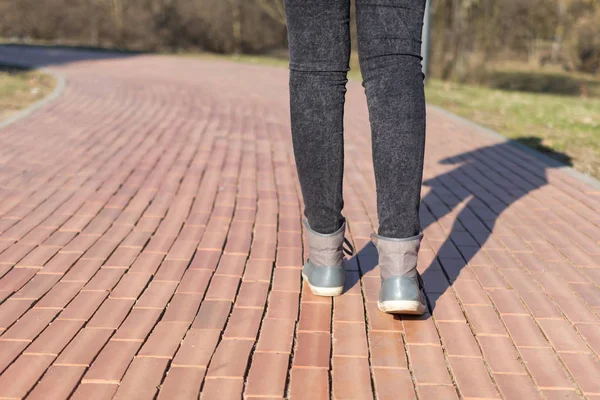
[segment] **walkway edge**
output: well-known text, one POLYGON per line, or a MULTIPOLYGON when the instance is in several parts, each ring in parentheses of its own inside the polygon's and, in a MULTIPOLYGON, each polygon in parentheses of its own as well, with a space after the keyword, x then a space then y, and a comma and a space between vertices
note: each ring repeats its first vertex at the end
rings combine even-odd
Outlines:
POLYGON ((565 164, 536 150, 507 137, 491 129, 480 125, 470 120, 460 116, 438 106, 428 103, 427 106, 433 110, 442 114, 446 117, 460 123, 475 129, 485 135, 507 144, 526 153, 541 162, 553 168, 560 170, 570 176, 590 186, 595 189, 600 190, 600 181, 565 164))
POLYGON ((63 75, 45 68, 37 68, 25 65, 13 64, 1 64, 7 66, 22 67, 39 71, 50 75, 55 79, 56 83, 55 87, 51 94, 36 102, 24 109, 18 112, 5 120, 0 121, 0 130, 1 130, 29 116, 38 110, 49 104, 58 98, 63 92, 66 86, 66 79, 63 75))

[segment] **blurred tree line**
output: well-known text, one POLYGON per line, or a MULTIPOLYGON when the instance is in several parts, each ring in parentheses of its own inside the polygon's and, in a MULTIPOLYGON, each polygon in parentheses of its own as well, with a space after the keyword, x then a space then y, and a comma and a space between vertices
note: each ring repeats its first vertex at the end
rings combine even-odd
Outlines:
MULTIPOLYGON (((64 43, 154 51, 177 51, 196 50, 226 53, 266 53, 286 48, 286 34, 282 0, 0 0, 0 36, 7 38, 56 41, 64 43)), ((431 71, 434 75, 447 79, 465 80, 474 74, 483 73, 493 60, 509 60, 540 64, 556 64, 566 69, 594 73, 600 69, 600 0, 432 0, 431 71)))

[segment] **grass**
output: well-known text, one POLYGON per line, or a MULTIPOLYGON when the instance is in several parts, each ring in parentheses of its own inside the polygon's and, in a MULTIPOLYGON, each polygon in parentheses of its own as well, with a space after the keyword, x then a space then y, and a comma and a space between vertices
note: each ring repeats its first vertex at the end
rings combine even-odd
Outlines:
POLYGON ((40 100, 52 92, 56 83, 53 77, 38 71, 29 71, 18 69, 3 67, 0 66, 0 120, 4 119, 15 113, 40 100))
POLYGON ((428 103, 435 104, 484 126, 488 127, 512 139, 520 141, 524 144, 537 149, 563 161, 570 160, 575 168, 592 176, 600 178, 600 98, 586 98, 502 90, 432 80, 428 82, 426 91, 428 103))

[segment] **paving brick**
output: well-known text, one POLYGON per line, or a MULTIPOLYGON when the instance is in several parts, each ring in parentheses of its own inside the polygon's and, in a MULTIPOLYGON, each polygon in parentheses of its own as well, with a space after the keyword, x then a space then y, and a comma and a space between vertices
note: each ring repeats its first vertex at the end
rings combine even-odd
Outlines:
POLYGON ((112 339, 117 340, 131 340, 144 341, 160 317, 161 311, 154 309, 146 309, 134 308, 128 315, 122 324, 117 330, 112 339))
POLYGON ((106 298, 108 296, 108 292, 89 292, 85 291, 78 294, 58 316, 58 319, 73 319, 86 320, 90 319, 106 298))
POLYGON ((369 302, 377 302, 381 285, 381 280, 377 277, 364 277, 361 279, 366 301, 369 302))
POLYGON ((590 354, 565 353, 561 353, 560 357, 575 380, 583 392, 586 393, 596 394, 600 393, 600 383, 597 378, 600 373, 600 366, 596 357, 590 354))
POLYGON ((135 304, 136 307, 153 308, 162 309, 166 306, 176 289, 178 282, 152 281, 135 304))
POLYGON ((301 274, 297 269, 283 268, 275 268, 273 276, 272 290, 285 291, 300 292, 300 280, 301 274))
POLYGON ((11 398, 23 398, 35 384, 52 362, 55 356, 41 355, 22 355, 1 374, 0 379, 0 397, 11 398))
POLYGON ((451 384, 450 376, 446 366, 441 347, 436 346, 411 345, 407 346, 409 359, 411 364, 414 378, 417 384, 451 384))
POLYGON ((224 275, 228 275, 240 277, 243 275, 247 260, 247 255, 229 254, 223 254, 220 260, 216 270, 216 274, 224 275))
POLYGON ((200 398, 202 400, 232 400, 241 398, 243 387, 243 378, 218 378, 216 379, 206 379, 202 391, 200 398))
POLYGON ((16 321, 30 308, 34 301, 32 300, 13 300, 9 299, 0 305, 0 329, 5 329, 12 325, 16 321))
POLYGON ((426 399, 458 399, 456 392, 456 390, 453 386, 449 385, 440 386, 438 385, 433 386, 429 385, 425 385, 423 386, 417 386, 417 391, 419 395, 419 398, 426 399))
POLYGON ((481 347, 483 355, 491 371, 495 373, 509 373, 516 374, 525 372, 525 369, 511 339, 506 336, 478 336, 477 339, 481 347))
POLYGON ((265 260, 249 259, 247 262, 243 278, 244 281, 251 281, 270 282, 273 268, 273 262, 269 260, 265 260))
MULTIPOLYGON (((557 170, 552 170, 517 149, 487 140, 478 130, 428 109, 428 130, 435 140, 428 141, 421 214, 425 235, 417 265, 424 278, 432 315, 421 318, 389 316, 376 309, 380 283, 376 250, 367 235, 378 225, 375 183, 372 170, 367 114, 360 84, 349 82, 347 97, 353 120, 345 131, 348 162, 344 182, 345 214, 358 255, 344 260, 347 277, 343 298, 316 297, 300 281, 300 269, 308 254, 302 224, 303 208, 285 112, 287 71, 199 61, 174 67, 167 58, 156 56, 150 70, 142 65, 148 59, 137 57, 99 63, 61 63, 69 88, 47 113, 35 114, 26 125, 9 125, 3 130, 9 157, 19 153, 19 161, 1 172, 3 199, 0 210, 0 334, 0 396, 55 398, 91 399, 132 398, 222 399, 259 398, 413 398, 458 399, 456 384, 464 398, 600 398, 598 386, 600 253, 599 198, 591 188, 557 170), (89 94, 118 83, 114 96, 97 97, 95 107, 89 108, 89 94), (137 83, 159 79, 165 85, 158 91, 137 83), (60 139, 32 147, 42 134, 60 139), (208 85, 215 90, 198 97, 193 89, 208 85), (66 129, 52 120, 73 114, 66 129), (256 98, 227 96, 233 91, 256 93, 256 98), (240 79, 230 80, 233 69, 240 79)), ((33 50, 18 55, 26 61, 45 63, 44 56, 33 50)))
POLYGON ((102 267, 98 271, 89 282, 85 285, 84 290, 95 291, 110 291, 118 283, 121 278, 125 273, 126 269, 124 268, 106 268, 102 267))
POLYGON ((223 300, 234 301, 238 288, 240 282, 240 278, 230 276, 214 275, 212 279, 206 295, 206 300, 223 300))
POLYGON ((321 332, 330 332, 331 318, 331 307, 329 304, 311 303, 306 303, 302 305, 300 312, 300 318, 298 328, 299 331, 321 332))
POLYGON ((436 321, 452 321, 457 322, 462 321, 466 321, 466 319, 459 303, 456 297, 453 293, 449 292, 441 295, 437 294, 428 296, 433 310, 433 315, 436 321))
POLYGON ((559 361, 554 352, 551 348, 520 348, 519 351, 526 366, 538 387, 547 388, 570 388, 574 385, 570 381, 566 372, 559 361))
POLYGON ((154 399, 161 382, 168 363, 168 359, 146 358, 136 358, 129 367, 113 399, 154 399))
POLYGON ((40 381, 28 396, 28 398, 39 400, 60 400, 68 398, 79 382, 84 373, 86 368, 82 366, 51 366, 40 381))
POLYGON ((89 366, 92 361, 108 341, 114 331, 107 329, 100 329, 84 328, 77 335, 67 346, 62 352, 53 365, 76 366, 89 366))
POLYGON ((228 301, 222 301, 205 300, 202 303, 191 328, 200 329, 213 329, 222 330, 229 316, 232 304, 228 301))
POLYGON ((220 337, 220 331, 215 330, 197 329, 190 329, 183 340, 172 362, 172 367, 187 367, 191 366, 198 367, 206 367, 211 359, 220 337))
POLYGON ((333 317, 334 321, 355 322, 363 322, 365 321, 363 300, 361 296, 351 296, 344 294, 345 295, 334 298, 334 306, 333 317))
POLYGON ((205 372, 204 368, 171 367, 165 379, 160 388, 158 399, 163 400, 177 399, 186 400, 194 400, 199 397, 200 389, 204 376, 205 372))
MULTIPOLYGON (((134 300, 116 299, 109 299, 105 300, 89 322, 87 327, 94 328, 104 328, 117 329, 127 316, 133 305, 134 300)), ((61 313, 61 319, 63 316, 61 313)))
POLYGON ((554 303, 545 293, 539 292, 520 292, 519 294, 525 304, 535 318, 564 318, 558 307, 554 303))
POLYGON ((24 316, 23 316, 2 335, 0 340, 24 340, 31 341, 43 330, 44 330, 53 319, 58 314, 59 310, 55 309, 43 309, 33 308, 26 312, 24 316))
POLYGON ((422 316, 404 316, 402 319, 402 323, 404 328, 405 336, 407 344, 428 344, 439 345, 440 339, 433 320, 428 313, 422 316))
POLYGON ((368 302, 365 304, 367 311, 369 329, 373 331, 383 331, 402 332, 403 328, 402 323, 399 316, 395 315, 385 314, 380 311, 377 306, 377 303, 372 302, 368 302))
POLYGON ((571 322, 576 323, 580 322, 587 323, 599 323, 600 320, 597 314, 593 312, 583 300, 571 294, 563 295, 554 294, 551 296, 561 310, 571 322))
POLYGON ((592 324, 576 324, 577 329, 583 338, 586 342, 592 349, 597 355, 600 354, 600 325, 592 324))
POLYGON ((396 332, 371 331, 369 334, 369 345, 371 356, 371 367, 394 368, 407 368, 407 363, 406 354, 401 333, 396 332))
POLYGON ((64 275, 62 282, 80 282, 87 283, 101 267, 103 260, 95 259, 79 259, 64 275))
POLYGON ((334 322, 333 327, 332 344, 333 342, 333 356, 343 356, 368 357, 366 333, 366 328, 364 323, 340 322, 334 322))
POLYGON ((292 368, 291 373, 290 393, 292 399, 303 399, 310 400, 315 399, 324 400, 329 398, 329 377, 326 369, 307 368, 292 368))
POLYGON ((517 346, 548 347, 549 344, 532 317, 528 316, 504 315, 502 318, 510 334, 512 339, 517 346))
POLYGON ((244 281, 241 285, 235 303, 237 307, 248 307, 264 309, 267 301, 267 294, 269 290, 269 284, 266 282, 258 282, 244 281))
POLYGON ((293 363, 293 367, 304 367, 329 368, 329 363, 331 348, 330 343, 331 339, 329 333, 321 332, 301 332, 297 334, 297 340, 293 363))
POLYGON ((84 376, 82 382, 85 383, 119 383, 133 359, 142 343, 135 341, 116 341, 110 340, 101 351, 84 376))
POLYGON ((497 315, 493 307, 487 306, 476 306, 466 305, 465 309, 469 323, 476 335, 486 334, 489 335, 507 335, 507 332, 497 315))
POLYGON ((58 282, 55 286, 36 303, 36 307, 41 308, 64 308, 79 292, 83 285, 81 282, 58 282))
POLYGON ((450 365, 460 393, 466 398, 500 398, 500 397, 483 363, 482 359, 478 358, 449 357, 450 365))
POLYGON ((503 374, 494 375, 494 378, 501 394, 507 399, 540 399, 542 398, 539 392, 529 376, 525 375, 503 374))
POLYGON ((198 311, 203 296, 199 294, 186 294, 176 293, 172 298, 164 314, 161 319, 162 321, 179 322, 192 322, 198 311))
POLYGON ((249 356, 254 343, 252 340, 224 340, 219 343, 207 372, 207 378, 211 377, 218 378, 243 378, 249 361, 249 356))
POLYGON ((21 353, 30 343, 26 341, 0 341, 0 370, 5 370, 21 353))
POLYGON ((191 269, 186 271, 182 278, 178 287, 177 288, 176 293, 181 293, 204 294, 212 276, 212 272, 207 270, 193 270, 191 269))
POLYGON ((212 271, 216 269, 218 262, 221 256, 221 250, 206 250, 198 249, 189 267, 191 269, 204 269, 212 271))
POLYGON ((471 267, 474 274, 484 289, 508 289, 509 285, 496 268, 488 267, 471 267))
POLYGON ((333 367, 332 380, 333 392, 334 398, 345 399, 353 398, 368 399, 373 399, 368 360, 366 358, 348 357, 338 357, 334 356, 332 362, 333 367))
POLYGON ((455 291, 458 298, 463 305, 489 305, 490 302, 485 293, 485 292, 477 281, 468 281, 458 281, 453 284, 453 288, 455 291))
POLYGON ((520 299, 517 293, 514 290, 499 289, 488 292, 490 296, 495 307, 500 314, 519 314, 528 315, 529 313, 527 309, 520 299))
POLYGON ((188 267, 188 262, 179 260, 166 259, 164 260, 154 276, 153 282, 165 281, 166 282, 179 282, 186 271, 187 265, 188 267))
POLYGON ((285 388, 289 358, 289 354, 281 353, 255 353, 252 361, 244 394, 248 396, 254 395, 263 397, 264 396, 283 397, 285 388))
POLYGON ((49 355, 57 356, 78 332, 83 325, 83 321, 71 320, 56 320, 49 325, 33 342, 24 353, 28 354, 49 355))
POLYGON ((27 282, 37 273, 37 269, 27 268, 14 268, 0 278, 0 291, 5 290, 11 292, 16 291, 20 288, 27 282))
POLYGON ((104 383, 83 383, 78 386, 71 399, 82 400, 107 400, 112 399, 114 395, 118 388, 118 384, 104 383))
POLYGON ((249 308, 239 308, 235 307, 231 314, 226 328, 222 337, 229 339, 242 339, 255 340, 259 329, 263 313, 263 309, 249 308))
POLYGON ((589 352, 589 349, 584 341, 578 333, 572 324, 565 320, 554 320, 539 320, 537 321, 545 335, 549 340, 553 347, 559 352, 564 351, 589 352))
POLYGON ((17 292, 11 296, 12 299, 19 300, 37 300, 45 294, 60 280, 61 276, 53 274, 37 274, 17 292))
POLYGON ((294 337, 295 323, 293 320, 288 320, 265 318, 262 324, 261 332, 256 349, 256 351, 269 352, 290 353, 291 351, 294 337))
POLYGON ((550 389, 546 390, 541 390, 545 399, 550 400, 580 400, 581 396, 577 394, 576 389, 566 390, 561 390, 550 389))
POLYGON ((291 292, 272 291, 269 296, 268 304, 267 317, 272 318, 289 319, 296 320, 298 316, 299 295, 297 293, 291 292))
POLYGON ((450 356, 480 357, 481 353, 474 337, 468 324, 464 323, 443 322, 439 322, 438 326, 440 333, 446 352, 450 356))
POLYGON ((388 399, 390 400, 399 398, 406 399, 416 399, 415 391, 413 385, 412 379, 408 370, 392 368, 374 368, 373 372, 375 387, 377 398, 383 400, 388 399))
POLYGON ((132 273, 139 273, 154 274, 158 269, 164 257, 164 254, 160 254, 143 252, 136 260, 129 269, 128 271, 132 273))
POLYGON ((300 248, 293 248, 285 247, 279 249, 277 253, 276 264, 277 267, 301 268, 303 264, 303 260, 302 253, 300 248))

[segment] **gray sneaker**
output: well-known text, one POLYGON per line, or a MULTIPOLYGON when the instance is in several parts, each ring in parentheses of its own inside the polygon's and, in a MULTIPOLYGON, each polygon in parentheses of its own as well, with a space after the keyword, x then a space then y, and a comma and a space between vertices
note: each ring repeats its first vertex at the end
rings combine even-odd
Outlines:
POLYGON ((345 277, 345 272, 343 266, 343 252, 347 251, 344 247, 344 242, 352 249, 351 244, 344 238, 346 225, 344 222, 341 228, 332 234, 321 234, 312 230, 305 218, 304 224, 307 231, 307 235, 309 250, 309 258, 303 267, 302 271, 302 275, 304 279, 308 284, 313 294, 320 296, 337 296, 341 295, 344 287, 345 277))
POLYGON ((422 291, 423 283, 417 269, 417 260, 422 234, 413 237, 404 239, 387 238, 377 235, 371 236, 379 252, 379 263, 381 278, 381 287, 378 302, 378 306, 381 311, 394 314, 411 314, 422 315, 427 309, 425 297, 422 291))

